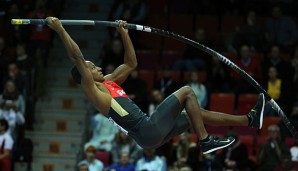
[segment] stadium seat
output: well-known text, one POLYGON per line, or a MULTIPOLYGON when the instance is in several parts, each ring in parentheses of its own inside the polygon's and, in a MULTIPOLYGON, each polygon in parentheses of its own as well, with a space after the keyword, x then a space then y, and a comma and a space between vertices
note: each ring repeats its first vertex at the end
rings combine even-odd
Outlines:
POLYGON ((244 17, 240 16, 224 16, 222 17, 221 30, 222 32, 226 33, 230 32, 235 31, 236 27, 240 27, 244 22, 244 17))
POLYGON ((147 92, 150 93, 152 91, 154 82, 154 72, 153 72, 150 70, 140 70, 139 75, 140 78, 146 82, 147 88, 147 92))
POLYGON ((190 35, 193 31, 193 19, 191 15, 172 15, 170 16, 169 25, 169 31, 171 31, 184 36, 186 37, 190 37, 190 35))
POLYGON ((231 93, 213 93, 212 95, 211 93, 210 104, 210 110, 215 111, 231 114, 234 114, 235 104, 235 95, 231 93))
MULTIPOLYGON (((199 73, 199 78, 202 83, 206 82, 207 76, 207 72, 205 71, 199 71, 198 75, 199 73)), ((183 82, 186 83, 190 81, 190 76, 191 72, 185 71, 187 72, 183 72, 183 82)))
POLYGON ((138 40, 140 44, 140 49, 149 50, 155 50, 157 51, 161 49, 162 37, 158 35, 150 34, 139 31, 140 32, 136 32, 138 39, 138 40))
POLYGON ((186 44, 181 42, 177 40, 172 38, 164 37, 163 41, 164 43, 163 50, 164 50, 168 51, 166 50, 179 51, 183 51, 185 50, 187 46, 186 44))
MULTIPOLYGON (((180 72, 178 71, 170 71, 172 76, 172 79, 178 82, 180 82, 180 72)), ((165 71, 157 71, 156 74, 156 80, 160 80, 163 76, 163 72, 165 71)))
POLYGON ((214 16, 197 15, 195 21, 195 27, 196 29, 201 28, 205 30, 208 35, 214 35, 218 32, 219 24, 218 17, 214 15, 214 16))
POLYGON ((137 51, 136 53, 138 60, 138 64, 140 69, 149 70, 153 70, 157 69, 159 61, 160 55, 161 54, 157 51, 149 50, 140 50, 142 51, 137 51))
POLYGON ((101 161, 104 165, 104 167, 106 167, 110 165, 110 156, 109 152, 99 151, 97 151, 95 155, 95 158, 101 161))
POLYGON ((240 94, 238 100, 238 112, 236 112, 240 115, 244 115, 248 113, 255 105, 258 98, 258 94, 240 94))
POLYGON ((263 137, 267 137, 268 135, 268 130, 267 130, 270 125, 277 125, 280 123, 281 119, 278 117, 264 117, 263 120, 263 125, 261 130, 260 131, 260 136, 263 137))
POLYGON ((249 156, 253 155, 254 147, 254 136, 248 135, 245 136, 241 135, 239 136, 238 137, 239 141, 242 143, 246 145, 248 152, 249 156))
POLYGON ((182 51, 164 51, 162 52, 161 61, 161 65, 164 66, 172 66, 174 65, 176 61, 183 59, 183 55, 184 55, 182 51))

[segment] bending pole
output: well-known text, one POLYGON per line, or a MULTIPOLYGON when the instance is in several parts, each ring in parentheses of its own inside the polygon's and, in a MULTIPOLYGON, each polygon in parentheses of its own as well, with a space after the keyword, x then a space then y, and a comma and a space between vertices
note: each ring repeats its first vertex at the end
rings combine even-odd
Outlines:
MULTIPOLYGON (((243 77, 261 93, 265 95, 267 101, 271 104, 272 108, 276 111, 292 135, 295 139, 298 145, 298 134, 296 130, 280 107, 275 101, 260 85, 260 84, 247 73, 230 60, 224 56, 213 50, 199 43, 178 34, 164 30, 142 25, 132 24, 128 23, 125 28, 130 29, 154 33, 163 36, 169 37, 193 46, 213 56, 215 56, 221 61, 227 65, 238 73, 243 77)), ((100 26, 115 27, 119 26, 117 22, 104 21, 92 20, 60 20, 63 25, 93 25, 95 26, 98 25, 100 26)), ((13 24, 46 24, 46 19, 12 19, 11 22, 13 24)))

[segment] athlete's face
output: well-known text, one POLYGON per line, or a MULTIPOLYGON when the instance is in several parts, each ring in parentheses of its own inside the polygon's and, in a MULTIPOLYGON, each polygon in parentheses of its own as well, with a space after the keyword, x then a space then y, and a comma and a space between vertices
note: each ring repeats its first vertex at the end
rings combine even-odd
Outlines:
POLYGON ((92 62, 88 61, 86 61, 86 62, 91 73, 93 77, 94 81, 101 82, 105 81, 104 80, 104 76, 102 72, 102 68, 95 66, 92 62))

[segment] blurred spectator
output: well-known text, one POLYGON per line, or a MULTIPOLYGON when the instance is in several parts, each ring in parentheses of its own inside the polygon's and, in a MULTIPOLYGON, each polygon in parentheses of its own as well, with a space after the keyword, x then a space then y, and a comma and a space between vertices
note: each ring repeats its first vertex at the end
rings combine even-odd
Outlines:
POLYGON ((120 155, 122 152, 126 152, 129 153, 130 158, 129 162, 132 163, 136 163, 137 160, 140 156, 141 148, 136 144, 134 140, 123 132, 121 131, 119 131, 115 136, 114 143, 113 141, 112 152, 111 150, 112 155, 113 163, 119 163, 120 159, 120 155))
POLYGON ((268 42, 272 45, 273 44, 277 44, 283 48, 289 49, 290 48, 296 43, 298 39, 298 35, 296 23, 289 17, 288 16, 284 16, 282 10, 280 6, 274 6, 272 9, 272 17, 267 20, 266 27, 266 38, 268 42))
POLYGON ((160 92, 162 91, 155 89, 153 91, 152 89, 151 96, 151 101, 148 108, 148 113, 151 117, 151 115, 155 110, 160 103, 164 100, 164 96, 163 93, 160 92))
POLYGON ((147 6, 144 0, 118 0, 114 2, 114 10, 111 11, 115 11, 113 13, 112 20, 122 19, 129 22, 141 24, 145 18, 147 13, 147 6))
MULTIPOLYGON (((252 55, 248 46, 246 45, 242 45, 239 51, 240 55, 240 59, 239 59, 235 62, 237 65, 251 76, 257 80, 260 81, 262 76, 261 71, 260 65, 256 59, 252 58, 252 55)), ((255 91, 253 87, 249 84, 246 83, 248 82, 243 81, 243 77, 238 73, 235 71, 231 73, 233 73, 233 77, 235 82, 235 89, 237 93, 252 93, 255 91)))
POLYGON ((249 159, 248 153, 246 145, 241 142, 238 138, 238 137, 237 133, 231 131, 226 134, 226 136, 232 136, 235 138, 235 142, 230 146, 229 147, 224 149, 222 153, 218 154, 217 158, 218 160, 216 163, 218 164, 217 168, 225 168, 227 171, 228 169, 235 170, 253 170, 256 168, 253 168, 253 164, 249 159))
POLYGON ((86 144, 84 148, 85 148, 85 159, 79 163, 82 163, 83 162, 88 164, 89 166, 89 170, 87 171, 103 171, 104 167, 103 163, 95 158, 96 148, 94 146, 87 144, 86 144))
MULTIPOLYGON (((210 62, 211 55, 210 55, 203 51, 199 50, 198 49, 194 47, 189 45, 185 51, 184 54, 184 58, 176 62, 173 67, 173 70, 184 71, 204 70, 205 70, 208 65, 209 65, 211 61, 210 62)), ((199 28, 195 33, 195 40, 201 44, 206 45, 204 46, 211 47, 212 45, 213 44, 209 42, 206 37, 206 33, 204 29, 199 28)))
POLYGON ((1 171, 10 171, 10 165, 11 161, 10 160, 11 152, 13 145, 13 140, 11 136, 7 131, 9 128, 8 122, 4 119, 0 119, 0 165, 1 171))
POLYGON ((239 29, 239 30, 236 34, 234 46, 237 46, 234 48, 239 49, 240 47, 240 45, 246 44, 249 48, 249 49, 253 51, 257 51, 262 52, 263 50, 264 43, 263 30, 261 29, 261 25, 258 25, 257 22, 257 16, 255 12, 253 11, 249 11, 246 17, 245 22, 239 29))
POLYGON ((20 70, 21 71, 28 77, 32 76, 31 75, 32 63, 33 62, 29 55, 28 56, 25 44, 21 43, 19 43, 18 45, 17 43, 16 50, 16 63, 17 65, 20 70))
MULTIPOLYGON (((28 53, 33 54, 35 54, 38 49, 42 50, 43 54, 41 58, 43 66, 47 66, 47 60, 50 44, 52 39, 52 35, 51 30, 47 25, 39 24, 35 25, 32 25, 31 30, 30 38, 31 42, 30 41, 31 45, 30 49, 33 51, 28 53)), ((53 12, 47 9, 47 0, 37 0, 35 4, 35 10, 30 13, 28 17, 31 18, 40 19, 44 19, 49 16, 54 16, 53 12)))
MULTIPOLYGON (((288 118, 289 120, 297 131, 298 129, 298 103, 297 103, 293 105, 290 115, 288 118)), ((289 131, 285 124, 281 121, 279 125, 280 127, 280 131, 283 139, 284 138, 290 137, 292 136, 289 131)), ((297 162, 298 160, 298 146, 297 148, 297 162)))
POLYGON ((181 169, 186 166, 190 166, 193 170, 198 170, 199 168, 199 152, 198 148, 196 144, 193 140, 192 135, 187 132, 183 132, 185 133, 180 134, 178 142, 175 145, 176 163, 176 167, 181 168, 181 169))
MULTIPOLYGON (((298 93, 298 46, 296 46, 296 47, 293 54, 292 53, 292 58, 291 62, 292 66, 294 69, 294 73, 293 80, 295 89, 295 93, 298 93)), ((296 100, 298 100, 297 98, 296 100)))
POLYGON ((259 166, 258 170, 263 171, 270 171, 274 170, 275 167, 280 164, 284 155, 288 155, 290 153, 288 148, 286 144, 281 140, 279 127, 276 125, 270 125, 268 128, 268 141, 264 144, 261 145, 260 150, 258 156, 259 166))
POLYGON ((145 149, 143 150, 144 156, 137 161, 136 167, 135 171, 145 171, 143 170, 152 171, 166 171, 166 162, 160 158, 160 157, 155 154, 155 149, 145 149))
POLYGON ((268 72, 270 67, 274 66, 277 70, 279 77, 282 81, 283 87, 283 96, 287 98, 283 98, 283 102, 285 114, 291 112, 289 111, 295 97, 293 95, 294 90, 293 81, 294 70, 289 61, 284 60, 281 56, 279 46, 274 46, 273 45, 270 52, 263 62, 262 66, 263 70, 263 79, 266 84, 268 80, 268 72))
POLYGON ((0 118, 6 119, 9 125, 9 131, 8 131, 14 138, 15 139, 16 137, 15 130, 16 124, 21 125, 25 123, 25 119, 22 113, 19 111, 18 110, 16 106, 12 100, 4 100, 0 105, 0 118))
POLYGON ((123 84, 122 86, 128 96, 140 107, 142 111, 146 111, 148 108, 148 101, 146 97, 147 97, 147 87, 146 82, 139 77, 139 71, 136 69, 132 71, 130 75, 127 79, 123 84))
POLYGON ((207 71, 208 74, 206 83, 210 85, 207 86, 214 92, 229 92, 231 88, 231 73, 228 67, 225 66, 217 57, 213 56, 212 58, 212 62, 210 66, 207 71))
POLYGON ((173 93, 175 91, 179 88, 179 84, 174 79, 173 81, 172 74, 172 70, 167 66, 165 66, 162 71, 163 73, 163 75, 161 79, 154 82, 154 89, 157 89, 161 91, 164 95, 164 97, 166 97, 173 93))
MULTIPOLYGON (((122 64, 123 64, 123 59, 124 51, 122 42, 119 38, 115 38, 109 42, 102 50, 100 57, 102 60, 101 66, 105 71, 107 67, 109 65, 114 65, 112 66, 117 67, 122 64)), ((106 74, 108 74, 107 72, 106 74)))
POLYGON ((129 160, 129 153, 125 152, 121 152, 123 153, 120 153, 120 159, 119 163, 115 163, 108 167, 109 170, 112 171, 134 171, 135 169, 135 168, 134 164, 129 162, 130 158, 129 160))
POLYGON ((291 159, 291 154, 287 154, 283 155, 281 159, 281 163, 275 167, 274 171, 296 171, 298 168, 297 169, 297 165, 298 164, 294 165, 291 159))
MULTIPOLYGON (((281 99, 283 91, 283 81, 278 77, 278 73, 276 68, 274 67, 270 67, 268 72, 269 78, 268 82, 266 88, 267 86, 267 91, 270 96, 281 105, 281 99)), ((272 108, 270 104, 266 104, 264 111, 264 115, 267 116, 274 116, 275 112, 272 108)))
POLYGON ((110 152, 112 148, 112 142, 114 139, 115 135, 118 131, 118 128, 113 125, 103 114, 99 113, 97 113, 92 119, 92 128, 91 126, 92 132, 92 137, 90 141, 87 143, 90 143, 94 145, 98 150, 101 150, 110 152))
POLYGON ((23 95, 19 93, 19 91, 16 86, 14 81, 12 80, 7 80, 6 84, 5 82, 5 87, 3 92, 4 93, 0 95, 0 101, 10 100, 12 101, 12 105, 16 107, 16 110, 20 111, 23 116, 25 113, 25 101, 23 95))
POLYGON ((208 99, 207 90, 205 86, 200 80, 199 76, 198 71, 193 71, 189 74, 191 74, 189 82, 187 85, 191 87, 195 94, 197 98, 197 100, 199 104, 202 108, 205 108, 207 105, 208 99))
POLYGON ((82 161, 78 163, 78 171, 89 171, 89 166, 88 162, 84 161, 82 161))
MULTIPOLYGON (((14 82, 18 92, 24 96, 26 97, 27 95, 28 89, 29 91, 29 86, 28 79, 24 73, 22 73, 16 63, 12 63, 8 65, 8 74, 5 79, 4 77, 4 82, 5 84, 7 80, 13 80, 13 82, 14 82)), ((24 112, 23 110, 22 112, 24 112)))
MULTIPOLYGON (((156 154, 166 161, 168 165, 169 164, 172 164, 174 161, 173 155, 174 151, 173 143, 171 138, 171 140, 166 142, 161 146, 156 149, 156 154)), ((148 113, 147 111, 148 116, 152 116, 151 115, 156 109, 159 104, 164 100, 164 95, 159 91, 161 90, 154 89, 151 93, 151 101, 148 108, 148 113)))

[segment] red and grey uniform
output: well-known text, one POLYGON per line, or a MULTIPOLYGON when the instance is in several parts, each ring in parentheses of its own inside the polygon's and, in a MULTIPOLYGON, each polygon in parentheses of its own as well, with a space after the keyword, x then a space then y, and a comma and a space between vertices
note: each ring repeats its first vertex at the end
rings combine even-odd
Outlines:
POLYGON ((112 97, 111 106, 107 117, 118 127, 124 132, 133 138, 138 144, 144 148, 155 148, 161 145, 168 140, 174 136, 180 134, 189 128, 189 124, 187 119, 183 113, 181 115, 182 107, 175 95, 171 95, 167 98, 159 105, 154 113, 149 117, 146 113, 142 112, 140 108, 129 98, 121 87, 114 82, 109 80, 107 80, 102 83, 109 91, 112 97))

